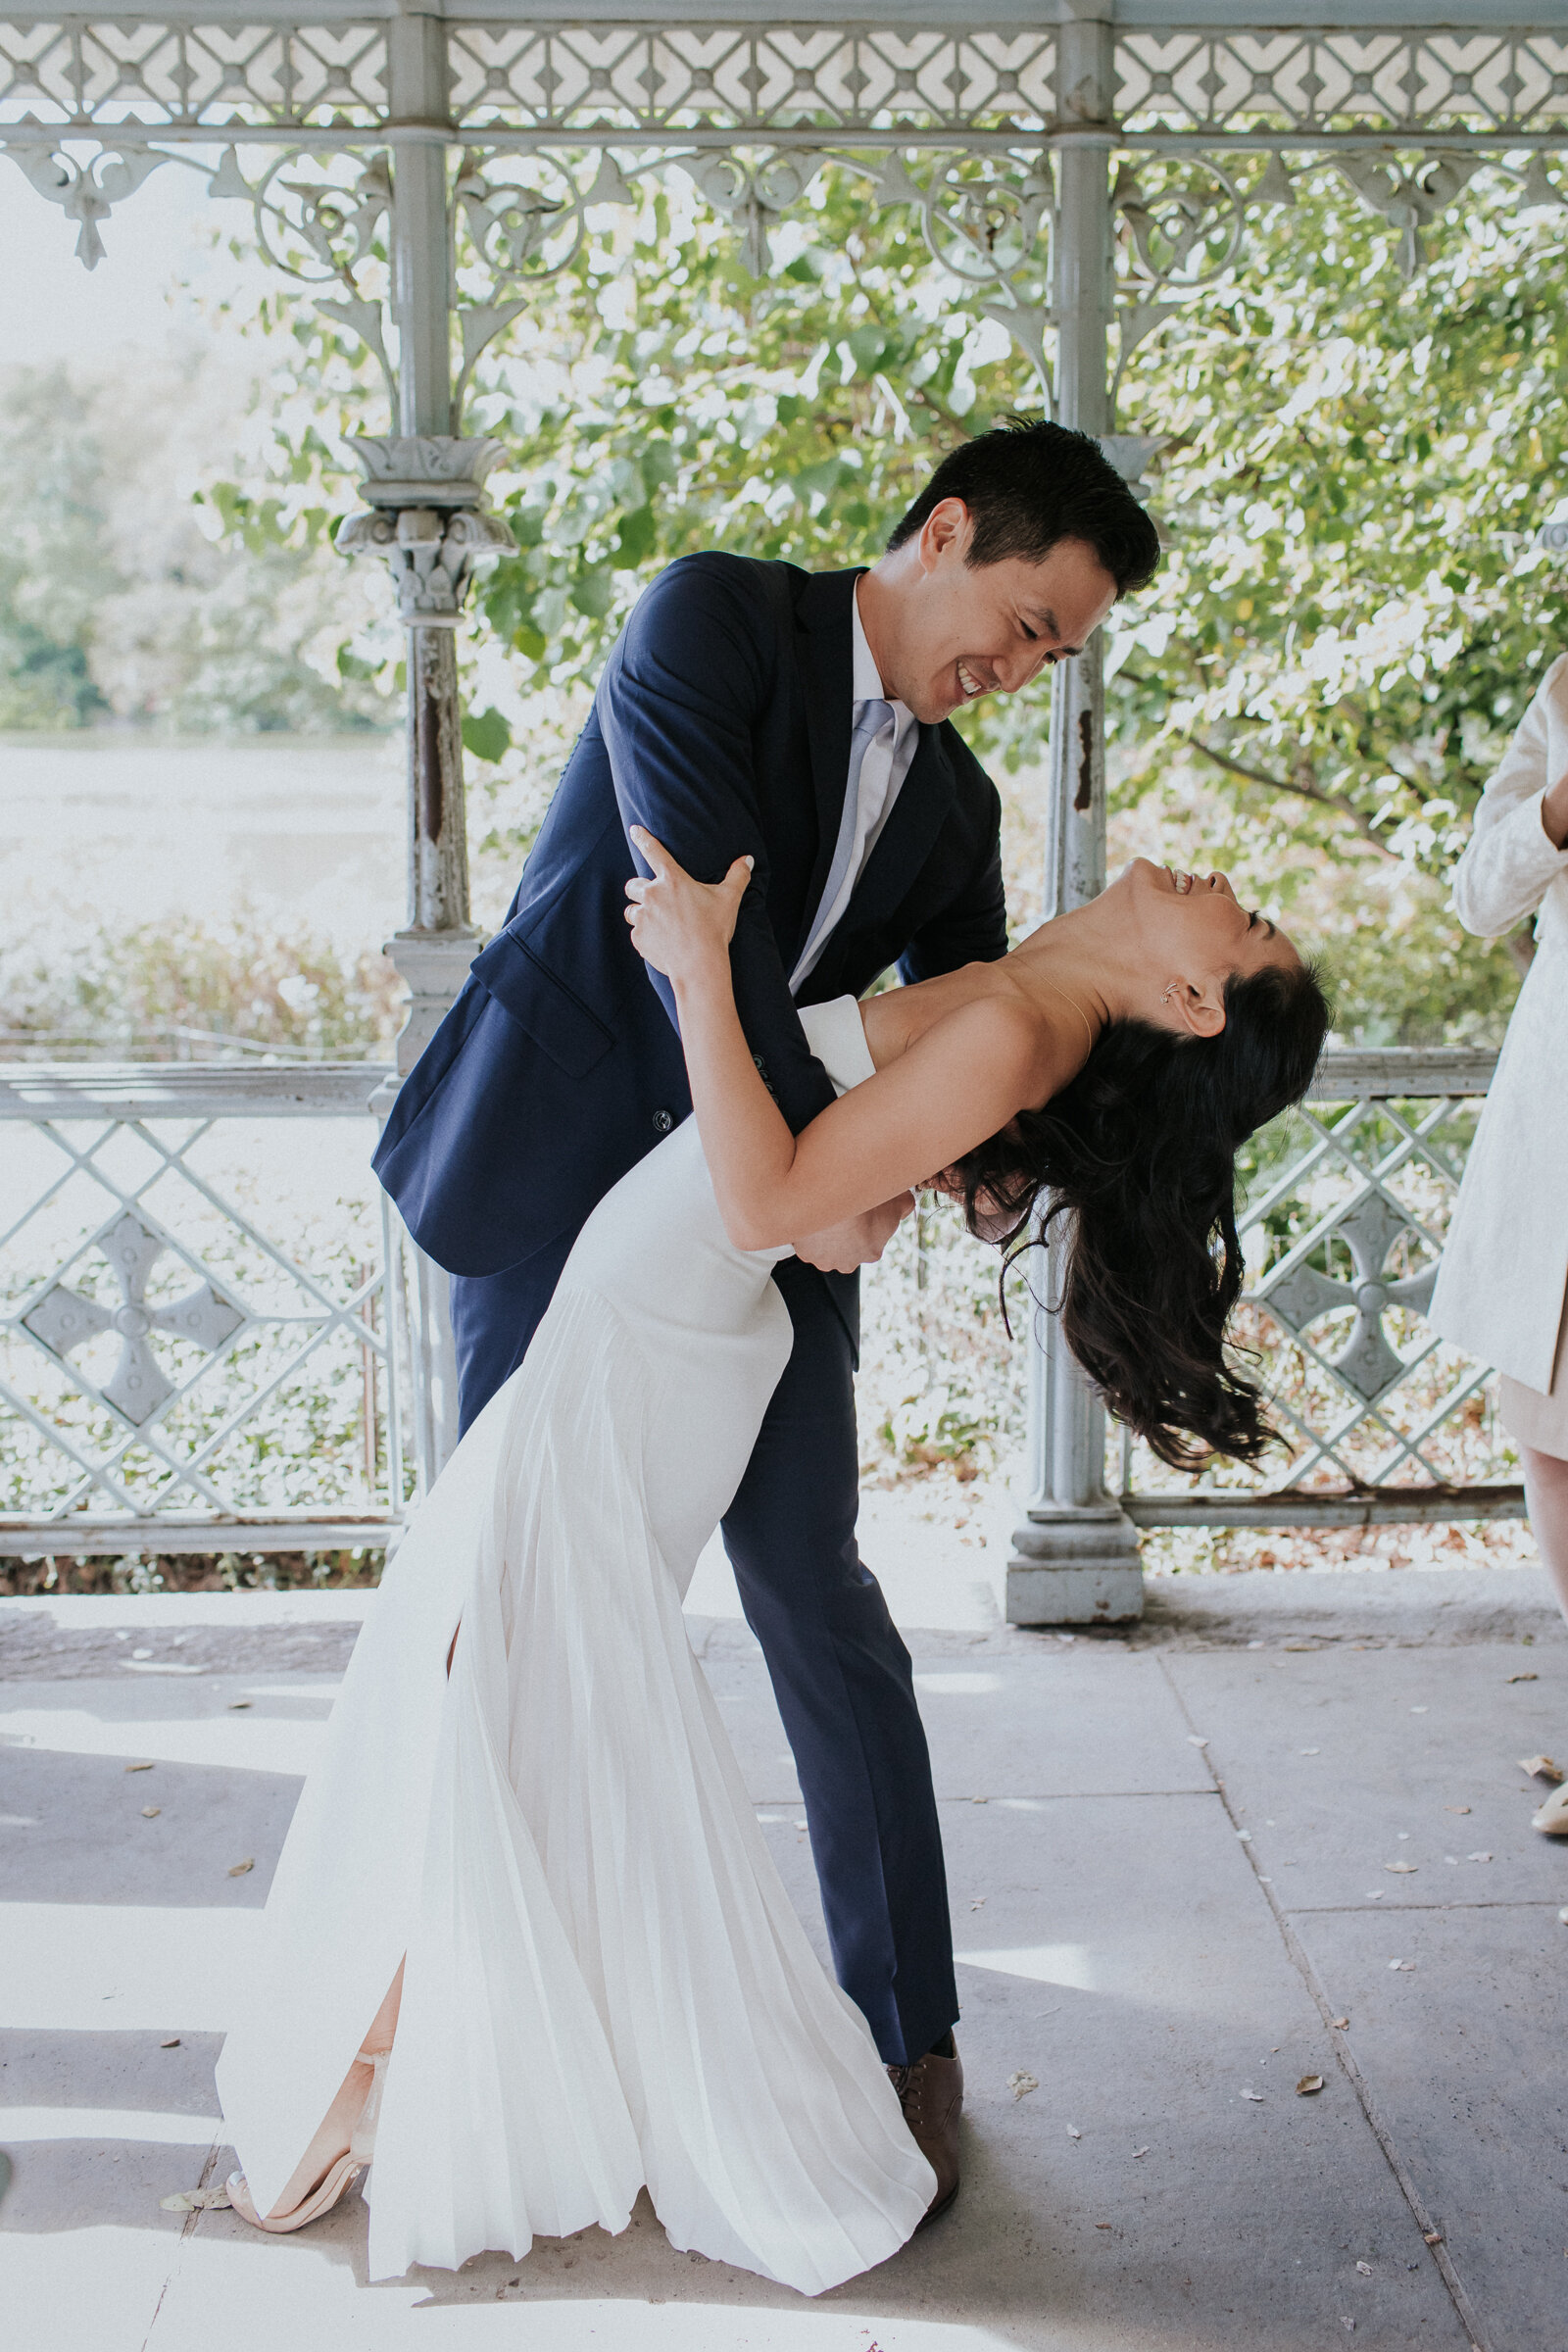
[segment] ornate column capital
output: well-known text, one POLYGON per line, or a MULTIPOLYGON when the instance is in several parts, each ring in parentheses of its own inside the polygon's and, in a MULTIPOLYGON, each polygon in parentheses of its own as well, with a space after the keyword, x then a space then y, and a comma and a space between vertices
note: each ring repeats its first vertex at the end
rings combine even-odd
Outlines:
POLYGON ((486 555, 512 550, 515 544, 506 522, 487 509, 483 480, 506 452, 500 439, 446 436, 361 436, 346 444, 362 469, 367 509, 350 516, 339 529, 335 545, 342 554, 376 553, 386 557, 397 589, 400 616, 408 626, 455 627, 475 566, 486 555))

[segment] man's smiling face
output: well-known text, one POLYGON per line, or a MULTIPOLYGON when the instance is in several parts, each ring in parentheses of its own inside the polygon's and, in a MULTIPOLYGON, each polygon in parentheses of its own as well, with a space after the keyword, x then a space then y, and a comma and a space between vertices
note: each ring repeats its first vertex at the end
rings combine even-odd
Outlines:
POLYGON ((1051 662, 1079 652, 1115 603, 1116 583, 1086 542, 1062 540, 1038 563, 1014 557, 973 566, 965 560, 973 528, 963 502, 950 498, 934 509, 918 535, 886 559, 862 583, 861 617, 887 692, 905 703, 923 723, 936 723, 986 693, 1016 693, 1051 662))

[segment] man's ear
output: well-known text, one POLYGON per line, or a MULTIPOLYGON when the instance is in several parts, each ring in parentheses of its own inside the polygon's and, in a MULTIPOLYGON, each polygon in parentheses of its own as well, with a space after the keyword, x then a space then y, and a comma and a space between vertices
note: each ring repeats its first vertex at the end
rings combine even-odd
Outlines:
POLYGON ((1222 1034, 1226 1024, 1223 988, 1212 980, 1202 981, 1177 980, 1164 992, 1163 1001, 1187 1032, 1198 1038, 1212 1038, 1222 1034))
POLYGON ((920 551, 923 568, 930 570, 941 557, 956 547, 960 552, 966 543, 970 522, 969 512, 961 499, 951 497, 940 501, 927 517, 920 534, 920 551))

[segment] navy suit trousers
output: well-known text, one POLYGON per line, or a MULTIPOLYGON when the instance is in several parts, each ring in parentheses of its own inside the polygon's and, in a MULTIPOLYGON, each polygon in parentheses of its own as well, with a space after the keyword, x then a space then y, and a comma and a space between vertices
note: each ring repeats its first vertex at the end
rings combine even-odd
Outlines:
MULTIPOLYGON (((794 1347, 722 1531, 747 1621, 761 1646, 803 1791, 838 1982, 865 2016, 886 2064, 915 2061, 944 2037, 957 2016, 944 1863, 925 1735, 915 1703, 908 1653, 857 1545, 858 1473, 852 1342, 823 1278, 792 1258, 773 1271, 794 1325, 794 1347)), ((496 1275, 451 1279, 465 1428, 520 1361, 575 1238, 565 1234, 521 1263, 496 1275)))

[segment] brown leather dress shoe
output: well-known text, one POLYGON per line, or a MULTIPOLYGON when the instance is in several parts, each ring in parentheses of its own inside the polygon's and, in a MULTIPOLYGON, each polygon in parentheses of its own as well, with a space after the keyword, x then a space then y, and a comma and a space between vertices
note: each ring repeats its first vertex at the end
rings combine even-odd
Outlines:
POLYGON ((888 2067, 887 2072, 900 2097, 905 2118, 914 2139, 936 2174, 936 2191, 918 2230, 922 2230, 952 2207, 959 2188, 959 2126, 963 2083, 962 2067, 951 2032, 944 2051, 934 2050, 915 2063, 888 2067))

